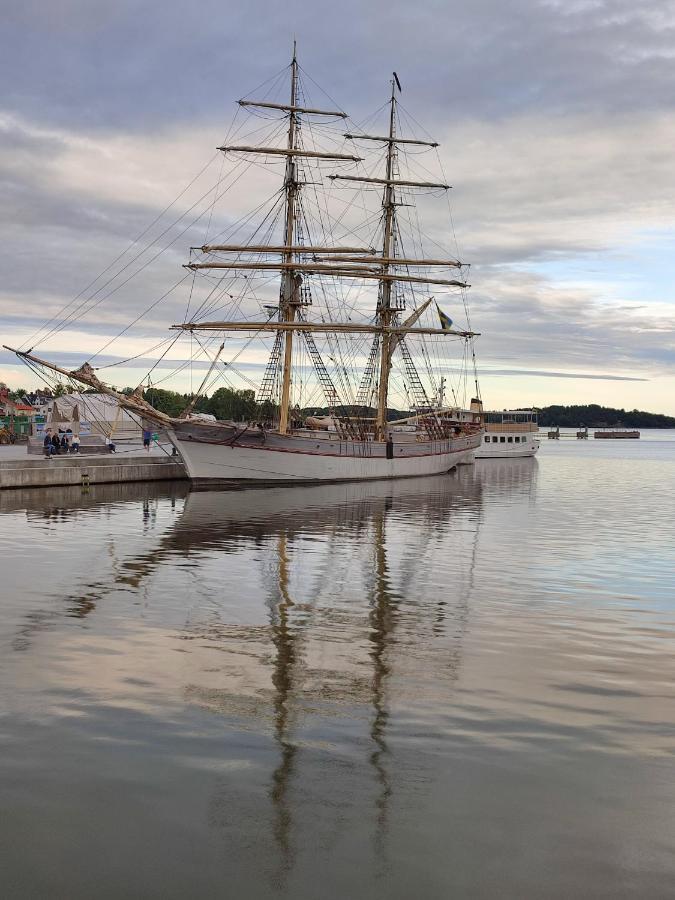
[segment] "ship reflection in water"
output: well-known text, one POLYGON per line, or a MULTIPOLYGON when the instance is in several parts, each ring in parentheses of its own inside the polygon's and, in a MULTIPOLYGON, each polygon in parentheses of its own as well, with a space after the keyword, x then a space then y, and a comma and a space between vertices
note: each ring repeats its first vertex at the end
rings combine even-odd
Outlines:
MULTIPOLYGON (((666 844, 673 725, 672 614, 657 595, 640 594, 638 571, 616 594, 608 594, 609 535, 590 533, 580 505, 556 479, 540 479, 543 459, 488 461, 447 476, 381 483, 189 493, 184 485, 101 486, 84 495, 74 489, 0 494, 0 541, 14 564, 5 576, 0 672, 3 720, 1 841, 13 847, 8 883, 14 895, 214 897, 568 896, 583 889, 594 896, 621 896, 626 884, 656 895, 674 873, 666 844), (649 852, 649 872, 637 856, 612 868, 628 837, 649 852), (570 522, 576 514, 575 565, 571 564, 570 522), (639 830, 633 828, 634 806, 641 808, 639 830), (636 629, 638 611, 649 619, 636 629)), ((609 505, 614 540, 629 546, 633 527, 609 505)))
MULTIPOLYGON (((203 623, 189 633, 225 655, 225 661, 212 671, 211 684, 187 685, 187 698, 226 719, 239 720, 246 727, 267 720, 279 754, 269 781, 269 835, 262 819, 255 842, 270 850, 270 836, 278 853, 269 873, 272 885, 284 886, 302 849, 301 840, 304 829, 325 830, 324 841, 339 843, 350 829, 370 822, 369 840, 382 871, 388 866, 386 836, 395 778, 391 773, 387 739, 389 679, 399 666, 409 665, 442 634, 446 616, 457 616, 458 627, 437 658, 439 684, 453 685, 471 580, 471 567, 458 572, 453 583, 441 598, 427 586, 433 582, 433 553, 440 546, 468 549, 477 538, 481 481, 433 478, 406 482, 288 488, 234 492, 194 492, 188 496, 181 519, 163 547, 193 556, 216 547, 240 553, 256 548, 260 570, 236 585, 242 601, 263 595, 268 612, 264 626, 203 623), (326 736, 345 727, 357 731, 351 760, 326 736), (453 513, 463 505, 468 529, 451 536, 453 513), (351 773, 363 784, 356 797, 346 794, 342 776, 351 773), (390 520, 396 521, 393 537, 387 534, 390 520), (315 791, 310 805, 302 796, 315 791), (365 822, 350 821, 365 816, 365 822)), ((210 823, 229 831, 240 827, 231 810, 247 803, 228 778, 221 782, 210 806, 210 823)))

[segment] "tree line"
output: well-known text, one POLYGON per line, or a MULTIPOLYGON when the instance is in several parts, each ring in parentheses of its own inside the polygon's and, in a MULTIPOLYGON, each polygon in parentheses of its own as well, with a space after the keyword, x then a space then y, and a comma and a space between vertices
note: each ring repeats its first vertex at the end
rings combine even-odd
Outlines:
MULTIPOLYGON (((203 396, 198 398, 194 406, 193 412, 209 414, 220 420, 245 421, 260 418, 263 413, 255 402, 255 392, 251 390, 237 390, 225 387, 220 387, 209 397, 203 396)), ((156 388, 149 388, 143 392, 143 398, 159 411, 176 418, 188 405, 192 398, 191 394, 156 388)), ((125 388, 123 392, 131 394, 132 390, 125 388)))
POLYGON ((620 409, 602 406, 597 404, 563 406, 559 405, 552 405, 539 409, 538 421, 541 427, 574 427, 585 426, 594 428, 609 427, 648 428, 675 428, 675 417, 645 411, 620 409))
MULTIPOLYGON (((538 412, 539 425, 543 427, 580 427, 675 428, 675 417, 645 411, 620 409, 594 404, 578 405, 552 405, 540 408, 538 412)), ((274 419, 278 411, 273 403, 256 404, 254 391, 220 387, 209 397, 199 397, 194 406, 194 412, 212 414, 216 419, 240 421, 274 419)), ((173 417, 179 416, 191 401, 193 394, 151 387, 144 391, 143 397, 156 409, 173 417)), ((57 384, 50 392, 55 397, 74 391, 70 385, 57 384)), ((9 398, 19 401, 31 393, 21 388, 14 390, 7 389, 9 398)), ((326 408, 313 407, 299 411, 302 416, 306 414, 325 415, 330 411, 326 408)), ((386 417, 391 420, 403 417, 411 413, 388 408, 386 417)), ((374 416, 375 410, 360 407, 358 413, 363 416, 374 416)), ((354 414, 357 410, 344 408, 337 411, 349 415, 354 414)), ((121 392, 129 394, 134 393, 132 387, 124 387, 121 392)), ((96 393, 95 389, 86 389, 82 393, 96 393)), ((0 388, 7 387, 0 381, 0 388)))

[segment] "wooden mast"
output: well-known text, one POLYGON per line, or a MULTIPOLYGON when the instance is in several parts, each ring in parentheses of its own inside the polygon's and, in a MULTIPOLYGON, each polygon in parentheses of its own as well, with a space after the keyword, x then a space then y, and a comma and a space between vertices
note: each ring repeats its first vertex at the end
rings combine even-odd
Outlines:
MULTIPOLYGON (((281 321, 291 323, 295 320, 299 276, 289 267, 293 264, 294 225, 298 185, 296 177, 296 165, 292 151, 296 149, 297 115, 297 91, 298 69, 296 54, 296 44, 294 40, 291 68, 291 87, 287 155, 285 180, 286 200, 286 214, 284 238, 285 250, 283 258, 288 267, 282 273, 279 317, 281 321)), ((293 330, 287 330, 284 335, 284 345, 279 430, 281 434, 287 433, 289 424, 291 372, 292 368, 293 330)))
MULTIPOLYGON (((383 197, 384 223, 382 258, 387 261, 395 256, 394 228, 395 224, 395 199, 393 183, 393 165, 396 148, 394 140, 395 134, 396 82, 392 76, 392 88, 390 104, 390 115, 387 148, 386 180, 383 197)), ((386 416, 391 358, 390 346, 392 337, 388 332, 384 332, 381 339, 378 394, 378 401, 375 426, 375 440, 386 440, 387 432, 386 416)), ((392 280, 384 277, 381 281, 378 315, 378 323, 386 328, 390 327, 393 316, 391 301, 392 280)), ((383 275, 388 275, 390 263, 385 261, 382 268, 383 275)))

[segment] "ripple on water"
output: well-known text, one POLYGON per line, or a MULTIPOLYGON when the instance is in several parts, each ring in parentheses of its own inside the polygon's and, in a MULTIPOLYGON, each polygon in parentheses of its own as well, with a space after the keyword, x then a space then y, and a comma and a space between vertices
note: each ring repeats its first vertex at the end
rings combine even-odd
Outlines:
POLYGON ((243 896, 315 897, 319 877, 325 897, 494 896, 600 897, 667 896, 673 879, 673 753, 675 749, 675 501, 672 450, 648 440, 640 448, 545 444, 537 460, 487 461, 443 477, 395 483, 188 493, 184 485, 121 485, 4 495, 0 504, 0 549, 4 560, 0 646, 2 840, 14 847, 6 879, 17 896, 43 896, 58 882, 69 897, 121 896, 133 882, 139 894, 165 897, 222 896, 223 878, 243 896))

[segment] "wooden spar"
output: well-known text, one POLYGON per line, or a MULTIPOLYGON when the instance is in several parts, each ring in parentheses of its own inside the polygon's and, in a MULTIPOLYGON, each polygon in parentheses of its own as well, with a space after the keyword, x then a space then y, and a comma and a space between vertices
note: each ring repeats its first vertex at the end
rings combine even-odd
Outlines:
MULTIPOLYGON (((452 186, 442 183, 421 182, 398 179, 388 176, 385 179, 354 176, 328 175, 329 179, 343 181, 369 183, 396 186, 418 187, 439 188, 449 190, 452 186)), ((390 148, 394 144, 389 144, 390 148)))
POLYGON ((330 111, 312 108, 308 108, 295 105, 289 105, 241 99, 237 103, 243 107, 252 106, 296 113, 301 113, 326 116, 333 116, 346 119, 349 115, 340 111, 330 111))
MULTIPOLYGON (((426 413, 418 414, 399 419, 389 421, 389 425, 399 425, 414 422, 428 418, 430 413, 426 413)), ((457 408, 447 407, 440 407, 433 410, 432 415, 437 417, 446 414, 455 412, 457 408)))
MULTIPOLYGON (((372 256, 368 257, 358 256, 349 256, 345 255, 339 257, 338 262, 362 263, 366 263, 370 265, 378 264, 387 265, 412 266, 437 266, 457 268, 461 268, 466 265, 456 260, 416 259, 396 257, 385 258, 381 256, 372 256)), ((318 255, 312 258, 317 262, 332 262, 332 259, 324 259, 318 255)))
POLYGON ((170 326, 171 330, 198 331, 248 331, 293 332, 375 334, 404 335, 408 334, 457 336, 465 338, 479 336, 479 333, 449 329, 433 328, 418 328, 401 325, 386 326, 382 325, 359 324, 344 322, 309 322, 301 320, 292 321, 214 321, 183 323, 170 326))
POLYGON ((205 387, 210 377, 225 346, 225 342, 222 342, 208 370, 197 391, 193 396, 184 410, 180 414, 180 419, 186 419, 193 410, 205 387))
MULTIPOLYGON (((288 247, 281 245, 203 245, 203 246, 189 248, 206 253, 215 252, 241 252, 283 254, 288 252, 288 247)), ((321 247, 297 245, 291 248, 292 253, 303 254, 316 253, 339 254, 345 253, 370 255, 376 253, 375 248, 337 247, 321 247)))
MULTIPOLYGON (((429 306, 435 299, 431 297, 426 301, 417 309, 412 312, 411 315, 406 318, 402 324, 403 328, 410 328, 416 324, 429 306)), ((398 333, 393 335, 390 341, 389 353, 390 361, 396 348, 397 348, 404 334, 398 333)))
MULTIPOLYGON (((390 281, 395 282, 395 281, 422 284, 428 284, 466 288, 471 287, 468 283, 457 280, 451 280, 435 279, 422 276, 413 276, 405 274, 393 273, 383 274, 379 276, 380 280, 390 281)), ((355 277, 369 278, 374 277, 369 274, 363 273, 355 277)))
POLYGON ((342 271, 354 269, 354 271, 371 271, 355 265, 351 267, 341 265, 341 257, 337 256, 335 260, 335 265, 331 267, 327 265, 318 265, 312 262, 300 262, 293 260, 280 262, 268 261, 256 261, 236 260, 231 262, 218 260, 210 262, 185 264, 184 268, 195 270, 204 269, 221 269, 236 268, 252 270, 271 270, 282 271, 286 269, 309 271, 313 272, 317 270, 330 269, 334 268, 342 271))
POLYGON ((344 134, 344 138, 351 140, 368 140, 385 142, 397 144, 406 144, 426 146, 435 148, 440 145, 436 142, 431 142, 414 139, 409 139, 385 136, 377 136, 362 134, 344 134))
POLYGON ((254 263, 236 261, 232 262, 192 263, 183 267, 191 270, 212 269, 238 269, 268 271, 299 271, 307 274, 328 275, 345 278, 349 277, 385 281, 397 281, 422 284, 430 284, 466 288, 469 284, 457 280, 435 279, 422 276, 394 273, 385 273, 357 268, 339 267, 331 267, 326 265, 307 263, 301 263, 293 261, 280 263, 262 262, 254 263))
POLYGON ((236 260, 231 262, 219 261, 185 264, 184 268, 193 270, 210 269, 235 269, 273 271, 295 270, 310 273, 329 271, 335 271, 341 274, 345 272, 369 272, 377 276, 377 269, 365 269, 359 266, 341 266, 339 256, 334 266, 311 263, 301 263, 293 260, 281 262, 236 260))
POLYGON ((99 380, 94 373, 94 369, 86 362, 77 370, 69 371, 37 356, 3 345, 4 349, 14 353, 20 358, 25 359, 52 370, 68 378, 82 383, 116 399, 122 407, 164 425, 169 425, 176 420, 155 409, 146 401, 135 393, 131 395, 121 394, 99 380))
POLYGON ((360 158, 351 155, 326 153, 317 151, 312 151, 296 148, 278 148, 246 146, 221 146, 216 149, 225 152, 234 152, 257 153, 272 155, 278 155, 288 157, 303 157, 334 160, 342 160, 354 162, 364 161, 360 158))

